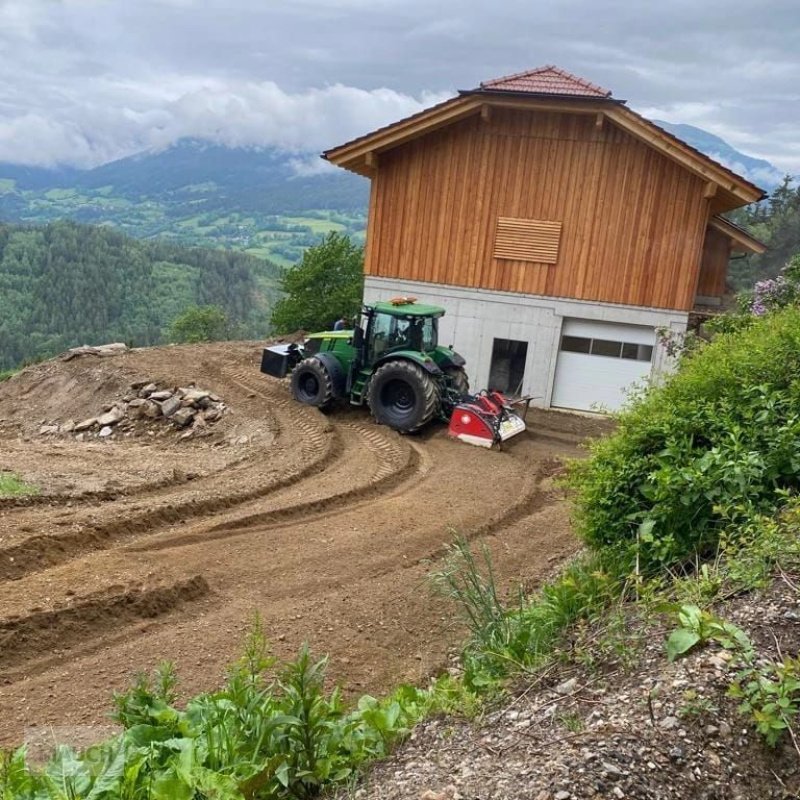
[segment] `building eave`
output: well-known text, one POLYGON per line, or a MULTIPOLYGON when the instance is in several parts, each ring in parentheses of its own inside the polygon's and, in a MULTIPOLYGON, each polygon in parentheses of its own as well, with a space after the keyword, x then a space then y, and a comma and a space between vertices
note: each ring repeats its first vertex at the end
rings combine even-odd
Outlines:
POLYGON ((728 238, 732 242, 732 251, 756 254, 763 254, 768 249, 767 245, 749 234, 747 231, 722 217, 716 216, 709 221, 709 227, 717 231, 728 238))

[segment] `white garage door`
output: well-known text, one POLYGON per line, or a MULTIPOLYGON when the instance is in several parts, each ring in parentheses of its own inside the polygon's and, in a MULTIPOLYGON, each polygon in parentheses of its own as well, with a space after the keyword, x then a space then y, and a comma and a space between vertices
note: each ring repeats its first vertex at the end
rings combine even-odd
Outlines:
POLYGON ((616 410, 625 402, 627 387, 648 377, 651 371, 655 334, 653 328, 580 320, 564 320, 553 387, 552 406, 580 410, 616 410))

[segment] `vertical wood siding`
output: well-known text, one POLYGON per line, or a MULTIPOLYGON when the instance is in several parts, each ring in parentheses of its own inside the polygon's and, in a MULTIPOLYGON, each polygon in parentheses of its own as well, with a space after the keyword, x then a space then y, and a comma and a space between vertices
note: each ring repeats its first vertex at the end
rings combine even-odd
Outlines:
POLYGON ((731 253, 731 243, 729 238, 713 228, 709 228, 706 234, 703 251, 698 284, 697 295, 705 297, 721 297, 725 294, 728 266, 731 253))
POLYGON ((709 210, 703 181, 606 121, 599 129, 593 116, 493 109, 490 122, 473 117, 382 154, 372 188, 366 271, 371 275, 571 298, 686 310, 693 306, 700 259, 709 210), (493 258, 494 238, 499 216, 561 222, 563 227, 557 264, 493 258))

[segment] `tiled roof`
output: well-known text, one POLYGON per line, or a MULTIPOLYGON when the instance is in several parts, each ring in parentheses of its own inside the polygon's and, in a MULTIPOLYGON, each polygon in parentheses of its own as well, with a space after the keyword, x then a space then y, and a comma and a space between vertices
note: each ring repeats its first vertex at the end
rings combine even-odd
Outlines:
POLYGON ((479 85, 481 90, 492 91, 503 91, 541 95, 550 95, 598 98, 608 98, 612 95, 611 91, 569 73, 553 65, 547 65, 536 69, 483 82, 479 85))

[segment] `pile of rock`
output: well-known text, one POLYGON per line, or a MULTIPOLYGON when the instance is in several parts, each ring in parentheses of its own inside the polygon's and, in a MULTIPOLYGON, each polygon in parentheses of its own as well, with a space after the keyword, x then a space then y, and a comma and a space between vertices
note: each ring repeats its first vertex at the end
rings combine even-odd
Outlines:
POLYGON ((168 423, 174 428, 183 429, 183 438, 204 433, 225 414, 227 407, 220 397, 210 391, 192 385, 188 387, 164 388, 154 382, 141 381, 131 384, 130 390, 119 400, 104 406, 101 414, 77 422, 70 420, 61 424, 41 424, 39 435, 74 434, 81 439, 90 436, 96 436, 103 439, 112 437, 118 432, 123 431, 130 435, 139 422, 150 423, 168 423))

